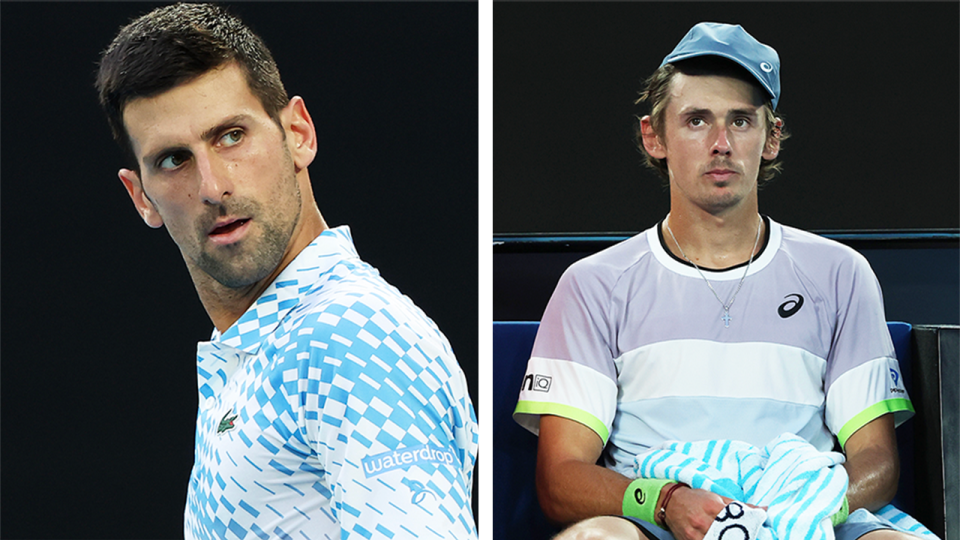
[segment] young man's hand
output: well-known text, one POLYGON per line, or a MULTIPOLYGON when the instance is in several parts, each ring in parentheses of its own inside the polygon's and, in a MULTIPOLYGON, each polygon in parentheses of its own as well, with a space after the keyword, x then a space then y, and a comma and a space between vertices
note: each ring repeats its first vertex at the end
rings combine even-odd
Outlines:
POLYGON ((665 524, 677 540, 701 540, 705 535, 717 516, 732 499, 720 496, 709 491, 682 486, 673 493, 666 510, 665 519, 665 524))
MULTIPOLYGON (((716 518, 733 499, 721 496, 706 490, 698 489, 682 486, 675 491, 669 501, 666 511, 665 524, 677 540, 700 540, 704 537, 716 518)), ((661 496, 670 487, 666 486, 661 492, 661 496)), ((741 503, 755 508, 752 504, 741 503)), ((658 507, 663 503, 659 501, 658 507)))

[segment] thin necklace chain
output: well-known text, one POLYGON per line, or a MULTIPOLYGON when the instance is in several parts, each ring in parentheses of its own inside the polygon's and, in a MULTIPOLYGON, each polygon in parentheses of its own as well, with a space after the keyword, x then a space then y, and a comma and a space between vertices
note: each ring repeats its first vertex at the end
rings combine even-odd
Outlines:
POLYGON ((707 284, 711 291, 721 304, 724 310, 724 315, 720 318, 725 322, 725 327, 729 327, 729 323, 732 318, 729 315, 729 311, 742 287, 751 265, 759 242, 760 234, 762 227, 762 218, 758 217, 758 223, 756 239, 748 263, 736 289, 727 303, 722 300, 710 282, 697 264, 685 255, 670 226, 668 215, 666 226, 674 242, 684 259, 694 266, 697 271, 707 284))

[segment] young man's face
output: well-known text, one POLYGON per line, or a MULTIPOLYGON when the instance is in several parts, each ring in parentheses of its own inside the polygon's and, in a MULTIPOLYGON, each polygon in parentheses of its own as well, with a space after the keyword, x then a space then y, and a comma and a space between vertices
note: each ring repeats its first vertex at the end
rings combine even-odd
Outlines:
POLYGON ((235 289, 254 284, 274 271, 287 249, 301 213, 301 199, 296 170, 284 132, 267 114, 259 101, 251 92, 240 67, 231 63, 208 72, 193 80, 154 97, 135 99, 124 108, 123 116, 140 168, 139 178, 134 171, 122 170, 120 175, 144 220, 153 227, 164 225, 180 249, 191 272, 200 270, 224 286, 235 289))
POLYGON ((662 145, 654 150, 659 158, 666 158, 670 177, 671 199, 682 204, 690 203, 711 213, 721 213, 756 195, 757 180, 761 158, 774 159, 780 147, 767 143, 768 126, 763 116, 763 96, 755 86, 735 78, 719 76, 691 76, 677 72, 672 82, 669 101, 664 114, 662 145))

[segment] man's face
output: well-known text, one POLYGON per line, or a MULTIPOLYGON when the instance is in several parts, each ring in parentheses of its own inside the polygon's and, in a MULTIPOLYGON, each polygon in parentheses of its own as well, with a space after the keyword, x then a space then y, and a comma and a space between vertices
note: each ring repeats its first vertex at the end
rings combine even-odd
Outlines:
POLYGON ((692 204, 711 213, 720 213, 755 195, 761 157, 772 160, 777 155, 778 145, 767 145, 767 128, 763 113, 763 96, 752 84, 733 78, 720 76, 691 76, 677 72, 672 80, 669 101, 664 114, 663 136, 659 138, 661 147, 653 149, 660 154, 653 157, 666 158, 669 171, 672 200, 692 204))
POLYGON ((164 225, 179 248, 192 274, 198 269, 228 288, 236 289, 256 283, 274 271, 286 251, 301 211, 301 198, 294 164, 282 130, 267 114, 258 99, 251 93, 241 69, 236 64, 228 64, 154 97, 136 99, 125 107, 123 116, 141 171, 139 177, 131 171, 121 171, 121 176, 145 221, 154 228, 164 225))

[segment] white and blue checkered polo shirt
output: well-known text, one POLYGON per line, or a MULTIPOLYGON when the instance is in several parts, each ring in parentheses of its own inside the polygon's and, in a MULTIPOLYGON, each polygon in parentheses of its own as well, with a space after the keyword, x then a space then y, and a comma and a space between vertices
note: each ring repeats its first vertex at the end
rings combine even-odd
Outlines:
POLYGON ((376 538, 476 538, 476 527, 471 511, 472 476, 476 458, 478 429, 465 378, 446 338, 419 308, 380 277, 376 270, 358 258, 347 226, 324 231, 285 269, 245 314, 222 335, 215 331, 211 341, 198 343, 199 412, 197 421, 195 462, 191 475, 185 513, 185 538, 293 539, 376 538))

